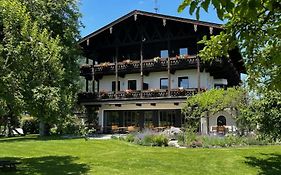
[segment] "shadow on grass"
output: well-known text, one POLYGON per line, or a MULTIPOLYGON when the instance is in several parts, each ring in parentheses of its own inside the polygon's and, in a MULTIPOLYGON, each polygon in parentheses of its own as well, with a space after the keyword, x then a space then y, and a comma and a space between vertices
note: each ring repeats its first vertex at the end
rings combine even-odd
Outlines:
POLYGON ((277 175, 281 174, 281 154, 262 154, 261 153, 262 157, 246 157, 246 159, 245 163, 253 167, 259 168, 260 170, 260 175, 277 175))
POLYGON ((4 137, 0 138, 0 142, 10 142, 27 141, 43 141, 54 140, 58 140, 75 139, 79 139, 83 137, 71 137, 55 136, 47 136, 41 137, 38 135, 25 135, 27 136, 22 136, 8 137, 4 137))
POLYGON ((48 156, 44 157, 24 158, 18 158, 0 157, 0 160, 10 160, 14 161, 21 162, 21 164, 17 166, 17 170, 15 171, 6 171, 4 172, 0 170, 0 174, 4 173, 8 175, 31 175, 36 174, 45 175, 54 174, 63 175, 67 175, 71 174, 72 175, 87 174, 90 169, 88 165, 87 164, 83 164, 75 163, 75 161, 79 159, 77 157, 67 156, 48 156))

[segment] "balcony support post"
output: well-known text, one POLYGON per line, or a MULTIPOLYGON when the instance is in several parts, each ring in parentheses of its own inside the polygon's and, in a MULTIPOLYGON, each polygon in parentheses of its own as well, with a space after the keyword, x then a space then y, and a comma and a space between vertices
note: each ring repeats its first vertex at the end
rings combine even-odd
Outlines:
POLYGON ((140 68, 141 82, 141 87, 140 98, 143 98, 143 86, 144 82, 143 73, 143 41, 141 41, 140 48, 140 68))
POLYGON ((196 56, 197 58, 197 79, 198 83, 197 81, 198 85, 197 90, 198 88, 198 93, 200 93, 200 60, 198 56, 196 56))
POLYGON ((170 64, 170 41, 168 38, 168 62, 167 66, 168 74, 168 97, 172 96, 171 95, 171 79, 170 64))
POLYGON ((196 52, 197 66, 197 89, 199 94, 200 92, 200 86, 201 88, 200 81, 200 59, 198 55, 199 54, 199 50, 198 41, 199 41, 198 36, 199 34, 197 32, 197 24, 196 27, 194 25, 194 30, 196 33, 196 52))
POLYGON ((92 91, 94 95, 95 93, 95 84, 96 86, 95 79, 95 68, 94 67, 95 63, 95 59, 93 59, 92 68, 92 76, 93 80, 92 81, 92 91))
POLYGON ((115 87, 115 97, 117 100, 118 96, 118 83, 119 85, 118 81, 119 83, 118 70, 118 51, 119 53, 118 47, 116 47, 115 52, 115 80, 116 78, 115 87))
MULTIPOLYGON (((90 80, 86 79, 86 92, 89 92, 89 81, 90 80)), ((87 57, 86 59, 86 64, 90 63, 89 62, 89 59, 87 57)))

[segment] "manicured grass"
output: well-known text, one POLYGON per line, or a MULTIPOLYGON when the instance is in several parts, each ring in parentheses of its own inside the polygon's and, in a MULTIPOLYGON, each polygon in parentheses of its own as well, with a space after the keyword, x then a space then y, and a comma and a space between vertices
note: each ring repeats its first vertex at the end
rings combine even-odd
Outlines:
POLYGON ((19 171, 14 172, 0 172, 7 175, 12 174, 28 175, 39 174, 45 175, 52 174, 56 175, 73 174, 92 174, 96 175, 103 174, 138 174, 142 175, 149 174, 158 175, 169 174, 189 174, 193 175, 198 174, 208 174, 221 175, 225 174, 236 175, 252 174, 277 175, 281 174, 281 146, 261 146, 237 148, 209 149, 185 149, 150 147, 140 146, 117 140, 92 140, 86 141, 83 139, 59 139, 49 138, 41 139, 34 136, 27 136, 25 137, 6 139, 0 139, 0 159, 20 160, 22 164, 18 166, 19 171))

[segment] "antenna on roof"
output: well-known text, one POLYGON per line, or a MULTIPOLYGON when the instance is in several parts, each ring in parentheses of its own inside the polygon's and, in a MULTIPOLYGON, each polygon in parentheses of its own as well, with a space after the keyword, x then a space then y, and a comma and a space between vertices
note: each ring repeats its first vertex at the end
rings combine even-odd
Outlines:
POLYGON ((155 5, 154 9, 156 14, 157 13, 158 13, 159 8, 158 7, 158 0, 154 0, 155 5))

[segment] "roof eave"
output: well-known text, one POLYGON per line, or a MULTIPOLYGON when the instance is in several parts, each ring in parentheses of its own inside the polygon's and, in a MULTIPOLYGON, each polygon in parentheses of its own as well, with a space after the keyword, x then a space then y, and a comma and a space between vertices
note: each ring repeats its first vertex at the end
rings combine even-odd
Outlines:
POLYGON ((170 20, 175 21, 186 23, 203 26, 216 28, 221 29, 223 29, 223 26, 220 24, 213 23, 209 22, 206 22, 195 20, 183 18, 171 16, 160 14, 153 13, 136 10, 133 11, 125 15, 110 23, 94 32, 84 37, 79 41, 78 40, 78 44, 80 44, 95 36, 104 31, 107 30, 120 22, 125 20, 136 14, 138 15, 142 15, 147 16, 154 17, 162 19, 170 20))

